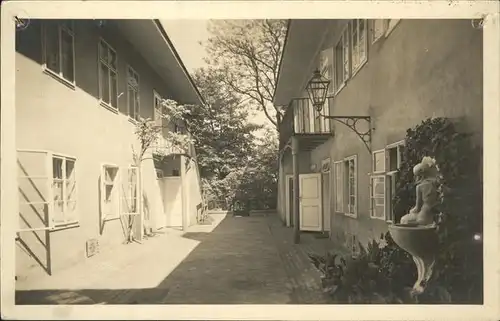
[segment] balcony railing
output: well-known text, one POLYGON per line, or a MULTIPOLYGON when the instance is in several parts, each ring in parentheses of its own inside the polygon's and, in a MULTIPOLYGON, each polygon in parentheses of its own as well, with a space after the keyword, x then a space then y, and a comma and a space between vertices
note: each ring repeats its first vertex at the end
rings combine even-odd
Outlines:
MULTIPOLYGON (((291 136, 295 134, 332 134, 332 125, 330 120, 320 117, 318 112, 313 106, 309 98, 298 98, 293 100, 292 100, 286 111, 284 116, 280 125, 280 145, 284 146, 291 136)), ((329 99, 327 99, 321 113, 325 115, 329 115, 329 99)))

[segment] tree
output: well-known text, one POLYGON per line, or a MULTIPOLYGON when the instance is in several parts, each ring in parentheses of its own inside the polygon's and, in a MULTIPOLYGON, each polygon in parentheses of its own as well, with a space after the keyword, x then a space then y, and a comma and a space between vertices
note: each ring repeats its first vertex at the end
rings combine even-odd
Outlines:
POLYGON ((188 130, 192 136, 197 153, 200 175, 209 186, 219 199, 228 193, 226 188, 221 185, 229 174, 236 171, 247 162, 253 148, 253 132, 261 128, 261 126, 248 122, 248 112, 241 103, 241 99, 225 86, 220 74, 215 72, 210 68, 201 68, 195 72, 193 79, 207 103, 203 106, 194 106, 186 117, 188 130))
POLYGON ((275 131, 269 129, 265 131, 263 136, 256 140, 250 160, 246 169, 243 174, 239 184, 236 190, 239 194, 257 202, 256 206, 260 208, 275 208, 277 199, 278 167, 278 155, 276 152, 278 145, 277 135, 275 131))
POLYGON ((209 22, 208 30, 211 34, 206 45, 208 56, 206 61, 224 85, 255 108, 263 111, 270 122, 278 129, 282 116, 282 112, 279 108, 274 106, 273 101, 274 92, 277 84, 279 69, 286 31, 286 20, 215 20, 209 22))

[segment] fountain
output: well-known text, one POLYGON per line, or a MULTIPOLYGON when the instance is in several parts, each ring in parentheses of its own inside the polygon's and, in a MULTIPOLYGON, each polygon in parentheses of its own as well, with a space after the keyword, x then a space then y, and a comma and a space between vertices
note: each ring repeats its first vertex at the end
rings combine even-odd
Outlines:
POLYGON ((439 204, 438 185, 437 179, 438 175, 438 169, 434 159, 429 157, 424 157, 420 163, 414 166, 413 171, 417 181, 416 192, 416 204, 407 214, 403 216, 400 223, 389 225, 389 232, 396 244, 412 256, 417 268, 418 277, 411 291, 413 297, 420 295, 424 292, 433 273, 438 245, 438 241, 437 226, 434 219, 438 213, 437 206, 439 204))

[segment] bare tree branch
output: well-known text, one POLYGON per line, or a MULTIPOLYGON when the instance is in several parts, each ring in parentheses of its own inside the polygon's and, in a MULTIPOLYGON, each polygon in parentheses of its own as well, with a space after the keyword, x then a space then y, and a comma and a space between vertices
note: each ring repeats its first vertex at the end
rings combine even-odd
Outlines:
POLYGON ((206 60, 212 68, 221 74, 221 81, 230 90, 247 99, 253 105, 264 112, 265 116, 277 129, 283 112, 272 103, 278 79, 279 66, 286 30, 286 21, 282 20, 218 20, 210 23, 208 29, 211 35, 206 44, 208 56, 206 60), (269 111, 269 106, 273 106, 276 116, 269 111))

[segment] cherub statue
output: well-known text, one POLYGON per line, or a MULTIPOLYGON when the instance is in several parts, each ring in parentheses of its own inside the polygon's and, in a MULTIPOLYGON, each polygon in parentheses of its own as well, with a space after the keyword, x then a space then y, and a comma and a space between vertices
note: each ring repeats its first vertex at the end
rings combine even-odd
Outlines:
POLYGON ((414 166, 413 172, 417 182, 416 191, 416 205, 412 208, 408 214, 404 215, 401 219, 401 224, 414 225, 431 225, 435 224, 434 219, 434 215, 437 214, 437 205, 439 204, 438 185, 437 181, 438 171, 436 164, 435 159, 425 156, 420 163, 414 166))

